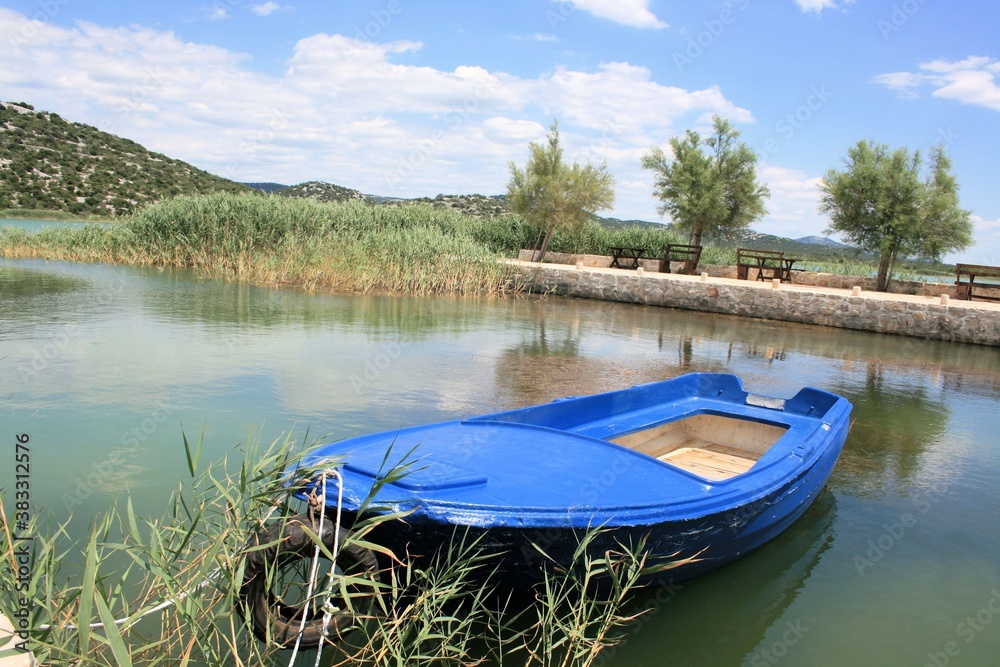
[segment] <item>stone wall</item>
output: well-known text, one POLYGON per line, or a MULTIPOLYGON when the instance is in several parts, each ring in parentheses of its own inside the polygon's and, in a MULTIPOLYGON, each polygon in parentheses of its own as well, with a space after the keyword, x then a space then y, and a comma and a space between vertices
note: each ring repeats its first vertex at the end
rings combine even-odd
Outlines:
POLYGON ((888 300, 872 296, 833 295, 786 289, 762 288, 760 283, 724 284, 683 277, 671 279, 628 272, 603 272, 580 270, 558 265, 536 264, 522 268, 523 278, 533 291, 554 292, 563 295, 719 313, 932 339, 1000 346, 1000 311, 972 308, 952 301, 952 305, 944 306, 937 301, 910 301, 888 300))

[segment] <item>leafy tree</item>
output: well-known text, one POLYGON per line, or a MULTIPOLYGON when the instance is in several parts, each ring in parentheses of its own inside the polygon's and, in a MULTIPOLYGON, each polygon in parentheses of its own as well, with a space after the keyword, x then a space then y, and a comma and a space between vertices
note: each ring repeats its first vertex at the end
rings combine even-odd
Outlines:
POLYGON ((932 151, 930 175, 925 181, 921 180, 922 159, 919 152, 901 148, 892 151, 888 146, 862 140, 848 151, 843 170, 829 170, 820 186, 821 194, 820 211, 830 216, 829 231, 841 233, 855 246, 880 256, 876 282, 876 290, 887 291, 890 287, 893 268, 899 256, 917 255, 938 260, 944 253, 968 247, 972 242, 972 225, 969 212, 959 208, 957 183, 951 172, 951 163, 940 146, 932 151))
POLYGON ((560 145, 557 121, 553 123, 547 136, 547 144, 532 142, 529 147, 530 155, 524 169, 519 169, 512 161, 509 165, 511 176, 507 190, 507 197, 513 211, 521 215, 528 223, 545 233, 538 261, 543 259, 556 226, 563 226, 573 231, 582 229, 595 211, 610 208, 614 202, 614 176, 608 172, 606 166, 582 165, 575 162, 570 166, 563 162, 563 150, 560 145))
POLYGON ((951 172, 952 164, 940 145, 931 150, 930 173, 926 184, 923 215, 919 218, 918 243, 914 253, 931 260, 940 260, 942 255, 954 250, 960 250, 970 247, 974 242, 972 234, 973 227, 969 211, 961 208, 959 202, 957 180, 951 172))
POLYGON ((675 137, 670 140, 672 159, 659 147, 652 147, 642 158, 642 167, 656 172, 654 195, 663 202, 658 208, 660 215, 667 214, 679 229, 688 232, 693 244, 700 245, 704 234, 711 238, 726 238, 744 230, 767 212, 763 201, 770 196, 768 188, 757 181, 755 152, 745 144, 738 141, 739 133, 728 120, 716 115, 713 119, 713 134, 703 139, 697 131, 688 130, 683 138, 675 137))

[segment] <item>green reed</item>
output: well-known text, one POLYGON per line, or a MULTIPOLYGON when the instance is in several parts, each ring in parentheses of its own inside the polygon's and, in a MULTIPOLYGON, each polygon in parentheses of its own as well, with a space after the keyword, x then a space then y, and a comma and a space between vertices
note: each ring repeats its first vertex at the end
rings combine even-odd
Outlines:
POLYGON ((80 229, 52 228, 33 233, 6 227, 0 234, 0 254, 9 257, 31 257, 195 268, 211 276, 280 285, 289 285, 353 292, 402 292, 412 294, 500 294, 516 289, 514 269, 500 261, 501 257, 486 241, 502 242, 503 223, 486 225, 456 212, 416 204, 393 207, 350 202, 336 204, 255 194, 220 194, 180 197, 149 206, 114 226, 86 226, 80 229))
MULTIPOLYGON (((288 437, 261 447, 253 437, 245 450, 204 466, 199 461, 203 443, 183 441, 190 474, 171 497, 165 515, 152 518, 137 515, 127 493, 103 514, 92 519, 88 536, 78 544, 69 537, 70 519, 63 524, 33 525, 33 561, 27 597, 32 629, 28 646, 44 665, 288 665, 289 651, 256 639, 240 611, 239 593, 250 533, 301 512, 301 503, 286 494, 287 471, 297 463, 299 446, 288 437)), ((594 556, 589 547, 599 531, 583 535, 571 568, 552 568, 534 592, 534 602, 514 609, 498 591, 485 584, 496 562, 480 554, 476 540, 459 537, 427 563, 405 567, 398 560, 379 576, 343 575, 350 582, 357 627, 339 643, 325 648, 324 664, 387 666, 445 664, 512 664, 534 667, 591 665, 633 618, 622 613, 629 595, 646 571, 644 557, 627 549, 594 556), (595 595, 591 589, 596 576, 610 583, 610 594, 595 595)), ((0 504, 0 612, 8 613, 24 604, 15 598, 17 570, 11 524, 0 504)), ((348 542, 384 552, 367 539, 381 522, 399 520, 399 515, 370 515, 355 523, 348 542)), ((382 485, 406 473, 392 469, 372 488, 371 499, 382 485)), ((314 649, 300 664, 313 664, 314 649)))

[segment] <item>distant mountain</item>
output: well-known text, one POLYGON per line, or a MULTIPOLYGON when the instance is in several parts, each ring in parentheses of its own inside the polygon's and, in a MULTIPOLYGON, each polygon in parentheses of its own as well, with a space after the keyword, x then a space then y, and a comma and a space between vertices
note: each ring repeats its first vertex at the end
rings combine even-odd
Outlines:
POLYGON ((828 237, 812 235, 799 238, 794 240, 802 243, 829 246, 843 249, 846 248, 851 248, 851 246, 842 243, 828 237))
POLYGON ((99 130, 91 126, 67 121, 54 113, 38 111, 26 103, 0 102, 0 209, 25 209, 66 211, 78 215, 121 215, 145 204, 176 195, 228 191, 246 191, 245 186, 198 169, 187 163, 149 151, 137 143, 99 130))
POLYGON ((309 198, 324 202, 333 202, 353 200, 359 200, 371 203, 370 199, 360 191, 329 183, 318 181, 311 181, 291 186, 278 190, 275 194, 282 196, 296 198, 309 198))
POLYGON ((454 209, 469 215, 481 217, 490 217, 511 214, 505 195, 483 195, 479 194, 463 195, 449 195, 439 194, 433 198, 418 198, 410 201, 428 203, 435 207, 445 207, 454 209))
POLYGON ((269 182, 263 182, 261 183, 243 183, 241 184, 253 189, 261 191, 269 194, 289 187, 288 185, 269 182))

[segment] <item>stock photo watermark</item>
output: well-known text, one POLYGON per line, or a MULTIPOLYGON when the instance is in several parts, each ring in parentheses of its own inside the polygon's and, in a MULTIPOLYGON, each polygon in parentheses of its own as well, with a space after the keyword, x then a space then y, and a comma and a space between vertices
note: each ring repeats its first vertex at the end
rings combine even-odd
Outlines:
MULTIPOLYGON (((963 639, 965 644, 970 644, 975 641, 977 637, 989 627, 1000 614, 1000 590, 995 588, 990 591, 991 595, 983 607, 973 614, 969 614, 957 624, 954 634, 963 639)), ((932 651, 927 654, 928 660, 923 667, 946 667, 950 664, 952 659, 957 657, 961 654, 962 646, 957 640, 948 640, 939 651, 932 651)))
POLYGON ((881 19, 877 22, 877 26, 884 40, 888 41, 892 35, 902 29, 920 10, 923 6, 927 4, 928 0, 905 0, 904 2, 892 5, 891 12, 887 18, 881 19))
POLYGON ((377 354, 366 356, 363 371, 359 374, 352 374, 349 379, 356 395, 360 396, 365 391, 372 388, 379 379, 402 354, 404 348, 397 342, 382 343, 377 354))
MULTIPOLYGON (((19 30, 8 35, 7 39, 9 44, 17 55, 21 56, 21 46, 25 47, 28 51, 33 53, 30 47, 30 42, 37 38, 40 25, 48 22, 55 18, 63 7, 69 4, 70 0, 42 0, 37 3, 38 10, 31 14, 29 18, 22 22, 19 30)), ((36 58, 39 56, 34 54, 36 58)))
POLYGON ((32 562, 31 542, 34 538, 30 533, 32 526, 32 513, 31 466, 32 446, 30 434, 25 432, 15 433, 13 440, 13 459, 15 484, 14 501, 14 517, 10 560, 3 563, 14 570, 15 592, 14 599, 16 607, 10 611, 12 630, 20 642, 15 642, 14 649, 18 651, 26 651, 30 628, 31 610, 29 592, 31 582, 32 562))
POLYGON ((728 27, 736 23, 740 12, 745 12, 751 4, 751 0, 741 0, 734 2, 725 2, 723 8, 716 17, 703 21, 701 30, 686 35, 687 45, 683 50, 675 50, 672 55, 673 61, 678 71, 683 73, 686 68, 694 64, 706 51, 710 49, 725 32, 728 27))
MULTIPOLYGON (((867 540, 868 550, 862 555, 855 555, 853 561, 859 575, 864 576, 866 570, 876 565, 902 540, 910 529, 917 525, 919 520, 917 516, 910 512, 903 512, 895 521, 883 523, 881 532, 876 538, 867 540)), ((947 487, 942 485, 933 488, 913 500, 916 511, 920 514, 927 514, 933 506, 939 503, 947 492, 947 487)))
POLYGON ((794 622, 787 620, 781 638, 773 642, 770 646, 757 650, 750 659, 750 666, 755 667, 765 667, 778 664, 788 653, 789 649, 797 644, 810 628, 804 626, 800 618, 794 622))
MULTIPOLYGON (((55 361, 63 355, 81 333, 81 329, 75 322, 63 326, 43 343, 37 346, 31 351, 30 360, 17 366, 17 372, 20 382, 25 385, 38 376, 47 372, 55 361)), ((99 307, 106 305, 117 295, 123 292, 125 287, 125 278, 116 273, 114 284, 103 291, 99 298, 94 300, 94 304, 99 307)))
POLYGON ((131 456, 137 455, 140 450, 140 445, 146 442, 152 437, 174 412, 174 407, 167 402, 161 402, 149 415, 122 433, 119 439, 120 447, 113 450, 102 460, 92 464, 91 469, 81 472, 74 487, 63 494, 61 499, 65 508, 70 511, 81 505, 95 493, 107 487, 115 475, 121 472, 131 456))
POLYGON ((443 116, 447 128, 436 128, 429 137, 424 139, 400 161, 396 169, 391 173, 387 173, 384 177, 386 185, 394 189, 401 181, 410 177, 429 159, 442 150, 447 144, 448 133, 465 125, 473 115, 479 112, 483 102, 491 97, 500 86, 499 82, 490 77, 478 82, 474 91, 465 97, 460 104, 448 110, 443 116))
POLYGON ((834 95, 833 91, 825 84, 818 84, 811 87, 808 95, 803 103, 783 116, 775 125, 776 136, 772 136, 765 140, 759 153, 766 157, 779 152, 783 142, 789 141, 813 119, 816 113, 822 109, 834 95))
POLYGON ((256 160, 259 148, 275 141, 277 133, 291 126, 291 117, 285 109, 273 107, 269 110, 269 119, 266 125, 266 129, 259 130, 253 133, 241 143, 238 152, 238 158, 231 161, 226 165, 226 177, 234 180, 238 179, 245 166, 256 160))

